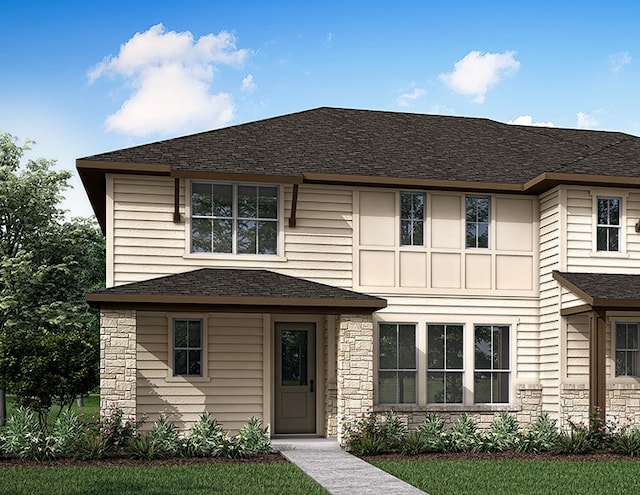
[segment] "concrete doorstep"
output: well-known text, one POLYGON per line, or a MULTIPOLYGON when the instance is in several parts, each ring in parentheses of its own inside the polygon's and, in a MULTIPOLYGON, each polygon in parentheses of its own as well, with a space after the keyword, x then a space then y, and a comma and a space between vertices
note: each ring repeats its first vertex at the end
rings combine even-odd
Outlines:
POLYGON ((280 439, 272 439, 272 447, 333 495, 383 494, 388 495, 424 495, 424 492, 413 486, 342 450, 335 439, 313 438, 284 438, 280 439))

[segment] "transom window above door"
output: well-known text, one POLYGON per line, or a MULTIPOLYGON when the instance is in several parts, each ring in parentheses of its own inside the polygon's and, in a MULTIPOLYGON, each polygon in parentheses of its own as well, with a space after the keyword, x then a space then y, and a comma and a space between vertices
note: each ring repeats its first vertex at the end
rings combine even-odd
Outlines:
POLYGON ((270 185, 253 185, 206 182, 191 182, 191 253, 215 253, 276 255, 278 250, 279 217, 278 212, 278 186, 270 185))

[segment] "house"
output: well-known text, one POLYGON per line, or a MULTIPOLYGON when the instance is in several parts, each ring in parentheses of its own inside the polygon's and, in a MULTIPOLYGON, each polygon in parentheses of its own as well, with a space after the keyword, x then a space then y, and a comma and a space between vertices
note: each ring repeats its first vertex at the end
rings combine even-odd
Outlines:
POLYGON ((452 420, 466 411, 486 426, 500 411, 511 411, 524 425, 545 411, 562 423, 569 416, 586 419, 593 407, 638 422, 640 413, 640 138, 622 133, 508 125, 486 119, 330 108, 321 108, 77 159, 77 167, 107 241, 107 289, 88 294, 87 300, 101 311, 101 404, 117 401, 130 413, 165 414, 185 429, 207 410, 233 431, 254 415, 270 426, 272 434, 340 435, 344 420, 370 410, 396 410, 410 425, 418 425, 430 410, 452 420))

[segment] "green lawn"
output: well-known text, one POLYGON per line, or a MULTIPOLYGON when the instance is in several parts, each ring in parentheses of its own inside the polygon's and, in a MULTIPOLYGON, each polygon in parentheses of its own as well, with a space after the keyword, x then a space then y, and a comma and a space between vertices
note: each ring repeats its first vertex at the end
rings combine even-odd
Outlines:
POLYGON ((565 495, 604 494, 611 495, 640 493, 640 462, 540 461, 501 460, 491 461, 449 461, 430 460, 426 461, 378 461, 371 463, 382 469, 433 495, 457 495, 461 494, 476 495, 517 494, 521 495, 560 494, 565 495))
POLYGON ((324 494, 328 493, 293 465, 288 463, 274 464, 244 463, 240 464, 216 464, 187 466, 119 467, 53 467, 31 468, 0 468, 0 495, 35 495, 39 494, 58 495, 181 495, 202 495, 206 494, 237 495, 272 494, 324 494))

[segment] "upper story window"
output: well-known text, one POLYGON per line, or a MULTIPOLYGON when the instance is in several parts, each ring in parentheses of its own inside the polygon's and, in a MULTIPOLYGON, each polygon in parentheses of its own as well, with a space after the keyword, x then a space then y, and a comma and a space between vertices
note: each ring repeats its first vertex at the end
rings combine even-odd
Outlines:
POLYGON ((278 234, 278 187, 270 185, 251 185, 207 182, 192 182, 191 195, 191 251, 195 253, 262 254, 272 255, 277 254, 278 234))
POLYGON ((616 329, 615 344, 616 348, 615 355, 615 376, 629 376, 636 377, 640 375, 639 359, 640 355, 640 341, 639 337, 640 329, 640 324, 636 323, 616 323, 616 329))
POLYGON ((489 248, 489 242, 490 198, 486 196, 466 196, 465 200, 466 222, 466 248, 489 248))
POLYGON ((616 252, 620 251, 621 212, 621 198, 611 197, 597 197, 597 214, 596 241, 597 251, 601 251, 616 252))
POLYGON ((425 205, 425 193, 404 192, 400 192, 400 244, 410 246, 424 246, 425 205))

